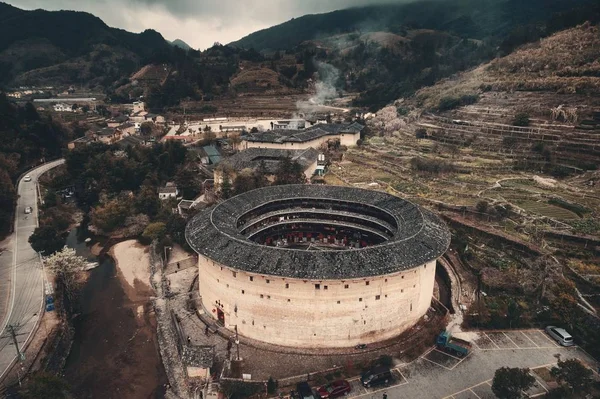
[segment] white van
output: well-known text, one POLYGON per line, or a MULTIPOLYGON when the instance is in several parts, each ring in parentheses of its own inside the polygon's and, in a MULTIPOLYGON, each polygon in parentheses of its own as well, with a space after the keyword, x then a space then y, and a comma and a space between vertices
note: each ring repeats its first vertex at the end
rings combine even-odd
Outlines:
POLYGON ((572 336, 565 330, 561 328, 553 326, 548 326, 545 330, 547 334, 555 340, 561 345, 566 347, 567 346, 573 346, 574 344, 572 336))

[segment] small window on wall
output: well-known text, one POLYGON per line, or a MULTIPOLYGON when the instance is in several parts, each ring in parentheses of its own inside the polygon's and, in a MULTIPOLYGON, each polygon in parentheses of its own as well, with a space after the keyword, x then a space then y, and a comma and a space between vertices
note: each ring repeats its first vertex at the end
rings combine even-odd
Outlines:
POLYGON ((340 304, 342 302, 338 300, 337 303, 338 304, 340 304))
POLYGON ((376 295, 375 299, 378 300, 380 300, 380 295, 376 295))
POLYGON ((320 284, 315 284, 315 289, 320 289, 320 284))
POLYGON ((359 302, 362 302, 363 298, 359 298, 359 302))
POLYGON ((344 286, 345 289, 348 289, 349 287, 348 283, 347 285, 346 283, 344 286))
POLYGON ((251 282, 255 280, 254 279, 253 276, 249 276, 249 279, 251 282))
POLYGON ((262 294, 260 294, 260 298, 264 298, 264 295, 262 294))
POLYGON ((268 279, 266 279, 266 283, 269 284, 270 282, 270 280, 268 279))
POLYGON ((286 289, 289 288, 289 283, 286 283, 285 286, 286 289))
POLYGON ((369 281, 367 281, 365 282, 367 286, 369 285, 369 281))
POLYGON ((325 289, 323 290, 327 290, 328 288, 328 287, 326 284, 323 288, 325 289))
POLYGON ((244 294, 245 294, 245 290, 241 290, 241 293, 244 294))
POLYGON ((234 278, 238 277, 237 276, 237 272, 232 272, 234 278))

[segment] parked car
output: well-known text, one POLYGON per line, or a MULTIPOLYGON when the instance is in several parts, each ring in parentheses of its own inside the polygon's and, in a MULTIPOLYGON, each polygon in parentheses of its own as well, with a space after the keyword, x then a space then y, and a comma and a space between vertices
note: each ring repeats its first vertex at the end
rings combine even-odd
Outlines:
POLYGON ((297 395, 299 399, 316 399, 312 390, 310 386, 307 382, 301 382, 296 385, 296 389, 297 395))
POLYGON ((392 380, 392 376, 391 371, 388 367, 383 366, 379 366, 373 368, 362 374, 361 378, 361 382, 363 386, 368 388, 374 386, 388 384, 392 380))
POLYGON ((23 180, 26 182, 30 182, 32 180, 30 176, 28 175, 26 176, 25 176, 23 180))
POLYGON ((558 342, 561 346, 574 346, 573 338, 567 331, 561 328, 554 326, 547 326, 545 330, 548 335, 558 342))
POLYGON ((345 380, 336 380, 326 385, 319 387, 316 391, 318 395, 321 399, 326 399, 337 398, 346 395, 351 391, 351 387, 349 382, 345 380))
POLYGON ((32 208, 28 206, 28 207, 25 208, 24 213, 27 214, 31 214, 32 212, 32 208))

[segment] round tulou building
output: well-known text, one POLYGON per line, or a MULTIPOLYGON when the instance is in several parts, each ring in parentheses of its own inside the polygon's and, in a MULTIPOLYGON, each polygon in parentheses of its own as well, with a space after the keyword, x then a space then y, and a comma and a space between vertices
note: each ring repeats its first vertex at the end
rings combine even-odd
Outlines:
POLYGON ((449 230, 434 214, 412 203, 385 193, 345 187, 314 185, 290 185, 261 188, 234 197, 196 215, 186 226, 186 240, 199 255, 199 286, 203 310, 229 329, 237 328, 240 335, 274 344, 299 347, 342 347, 379 341, 397 336, 418 321, 430 307, 434 285, 436 261, 448 248, 450 240, 449 230))

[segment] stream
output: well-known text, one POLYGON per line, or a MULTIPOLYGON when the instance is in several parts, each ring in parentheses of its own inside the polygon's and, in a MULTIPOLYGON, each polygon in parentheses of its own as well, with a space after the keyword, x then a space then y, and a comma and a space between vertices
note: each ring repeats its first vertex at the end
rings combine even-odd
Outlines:
POLYGON ((71 387, 73 394, 79 398, 163 398, 167 379, 160 356, 156 334, 156 323, 151 299, 147 297, 133 302, 126 296, 114 262, 109 255, 95 256, 89 251, 94 241, 85 244, 85 228, 72 229, 67 239, 67 245, 76 250, 77 254, 100 265, 89 272, 89 277, 82 290, 80 300, 80 314, 74 320, 75 333, 72 348, 65 365, 64 375, 71 387))

